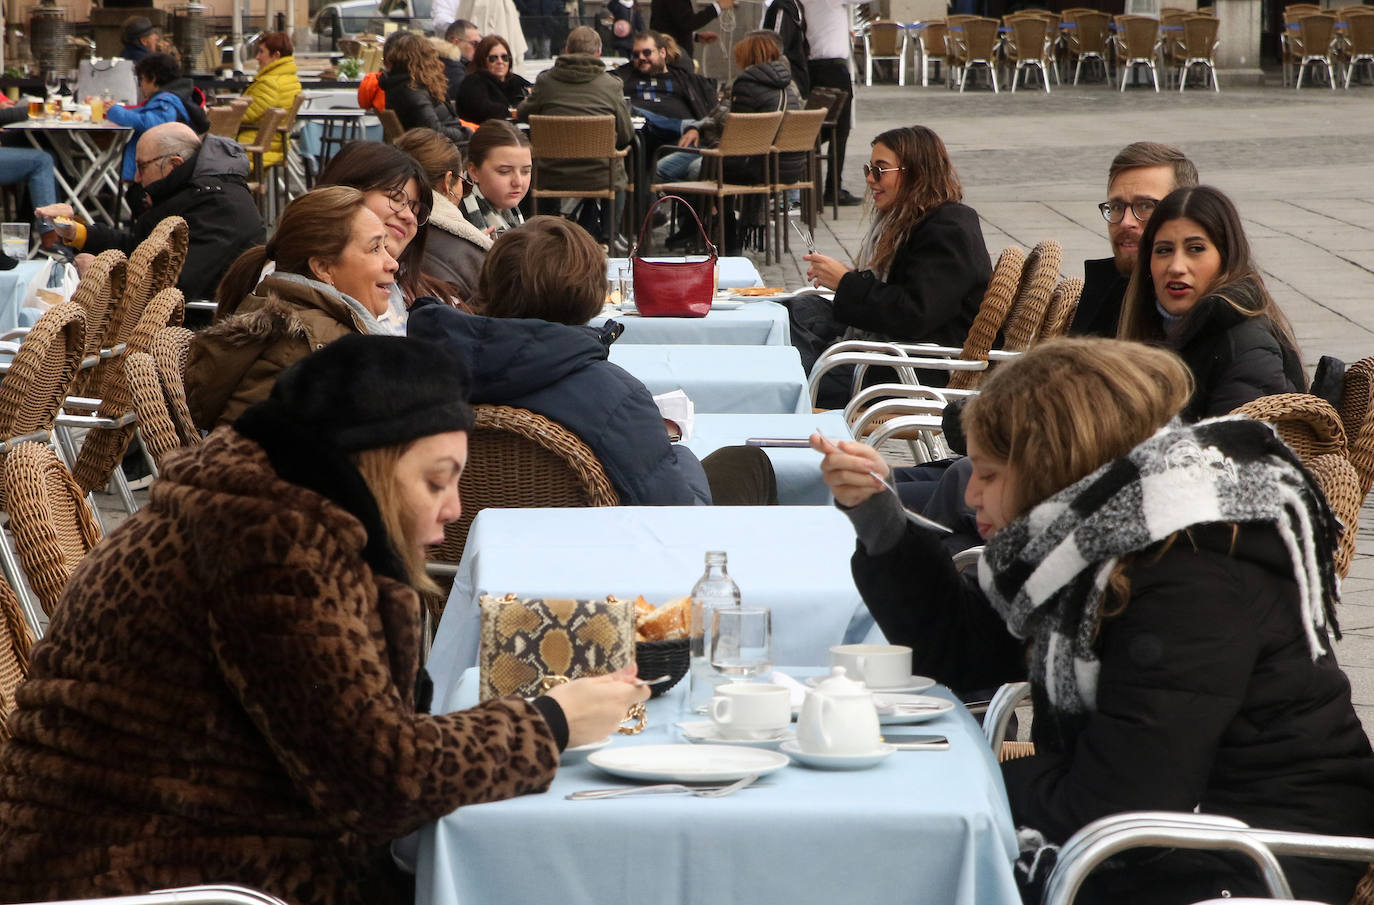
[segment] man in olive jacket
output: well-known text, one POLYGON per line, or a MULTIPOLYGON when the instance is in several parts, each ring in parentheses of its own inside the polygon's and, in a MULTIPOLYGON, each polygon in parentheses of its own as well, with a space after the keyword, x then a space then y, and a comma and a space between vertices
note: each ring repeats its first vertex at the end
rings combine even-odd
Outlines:
MULTIPOLYGON (((518 107, 517 119, 527 122, 532 115, 614 115, 617 149, 628 147, 634 135, 628 108, 623 99, 623 86, 619 79, 608 73, 600 56, 602 48, 601 37, 591 28, 583 26, 575 29, 569 34, 563 54, 557 57, 552 68, 539 75, 530 94, 518 107)), ((607 164, 599 160, 552 160, 536 163, 538 187, 553 189, 582 189, 605 188, 607 178, 607 164)), ((622 164, 613 166, 614 186, 622 195, 627 185, 626 171, 622 164)))

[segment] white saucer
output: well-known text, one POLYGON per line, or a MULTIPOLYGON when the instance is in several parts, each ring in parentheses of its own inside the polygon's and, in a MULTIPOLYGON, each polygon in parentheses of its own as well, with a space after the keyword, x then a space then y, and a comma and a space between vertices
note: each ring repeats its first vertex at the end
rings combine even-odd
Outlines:
POLYGON ((878 711, 880 723, 884 725, 907 724, 919 723, 930 720, 952 711, 955 707, 955 703, 949 699, 927 695, 882 693, 874 692, 874 702, 878 711))
POLYGON ((795 739, 795 732, 789 729, 784 729, 771 736, 759 739, 742 739, 728 738, 721 735, 715 723, 709 720, 699 721, 680 722, 676 724, 681 731, 684 738, 693 743, 705 743, 739 745, 762 748, 776 748, 781 744, 795 739))
MULTIPOLYGON (((894 686, 867 686, 872 693, 918 693, 927 690, 936 684, 934 679, 922 676, 912 675, 907 682, 894 686)), ((805 684, 809 687, 814 687, 821 681, 829 677, 829 675, 807 677, 805 684)))
POLYGON ((601 740, 575 747, 567 748, 561 753, 560 764, 579 762, 584 759, 591 753, 606 747, 613 740, 609 736, 601 740))
POLYGON ((875 766, 897 750, 893 744, 881 743, 877 749, 869 753, 857 755, 809 753, 803 751, 796 741, 786 741, 780 746, 780 750, 805 766, 817 769, 838 770, 855 770, 869 768, 875 766))
POLYGON ((726 311, 742 309, 747 302, 742 299, 728 299, 724 300, 713 300, 711 310, 726 311))

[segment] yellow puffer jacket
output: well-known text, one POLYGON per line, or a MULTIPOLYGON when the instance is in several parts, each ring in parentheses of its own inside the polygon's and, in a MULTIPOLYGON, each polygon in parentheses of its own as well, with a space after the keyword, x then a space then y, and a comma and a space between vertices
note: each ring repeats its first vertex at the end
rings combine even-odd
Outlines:
MULTIPOLYGON (((241 122, 246 126, 253 126, 269 108, 278 107, 289 110, 302 87, 297 74, 297 66, 293 56, 282 56, 261 69, 243 95, 251 101, 241 122)), ((264 165, 268 166, 281 162, 281 137, 273 138, 271 149, 264 157, 264 165)), ((256 140, 257 128, 241 128, 237 137, 239 142, 249 144, 256 140)))

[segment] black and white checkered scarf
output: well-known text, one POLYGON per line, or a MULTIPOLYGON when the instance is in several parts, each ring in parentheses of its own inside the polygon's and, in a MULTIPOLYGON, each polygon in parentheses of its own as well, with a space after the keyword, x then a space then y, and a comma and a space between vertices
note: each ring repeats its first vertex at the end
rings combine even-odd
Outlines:
POLYGON ((1320 488, 1266 423, 1228 416, 1184 426, 1175 421, 1129 452, 1035 506, 989 539, 980 563, 978 579, 993 605, 1016 637, 1030 641, 1030 682, 1043 690, 1050 713, 1036 713, 1037 720, 1047 719, 1062 741, 1074 737, 1095 707, 1099 661, 1093 649, 1107 580, 1120 557, 1146 549, 1183 529, 1210 523, 1267 523, 1275 526, 1289 551, 1300 600, 1302 620, 1313 660, 1324 654, 1323 629, 1329 624, 1339 637, 1334 610, 1338 592, 1333 562, 1335 524, 1320 488))

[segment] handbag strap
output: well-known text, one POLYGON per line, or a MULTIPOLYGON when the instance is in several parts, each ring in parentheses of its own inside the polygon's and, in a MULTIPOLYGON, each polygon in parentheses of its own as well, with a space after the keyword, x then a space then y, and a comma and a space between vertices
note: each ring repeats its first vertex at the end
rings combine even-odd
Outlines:
POLYGON ((652 228, 652 220, 655 209, 662 203, 669 200, 678 202, 690 212, 697 226, 699 234, 706 245, 710 260, 718 257, 716 248, 711 242, 695 209, 682 197, 675 195, 664 195, 652 203, 647 212, 630 258, 642 258, 638 250, 644 245, 646 236, 652 228))

